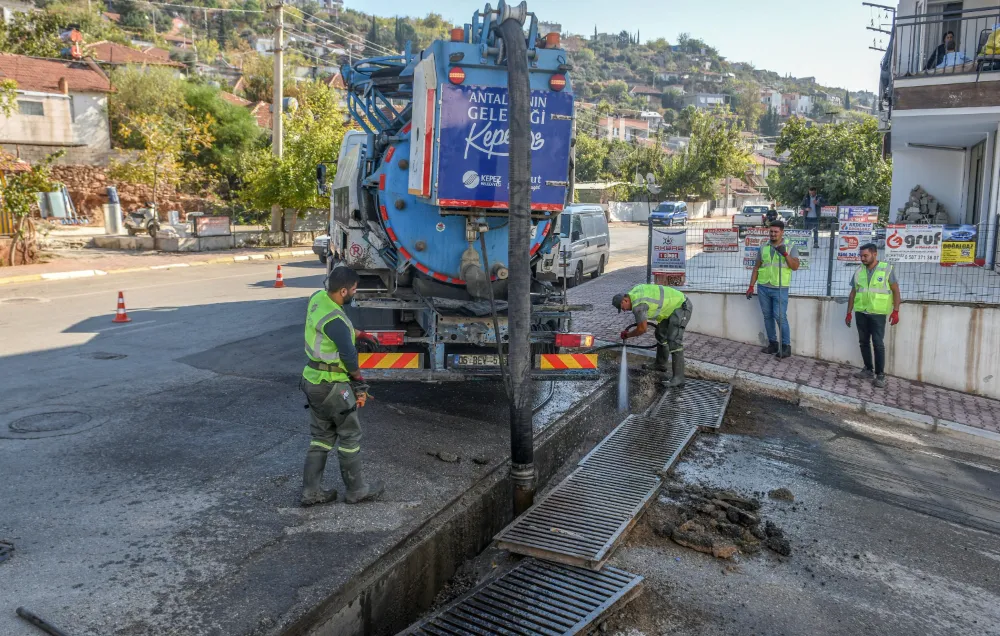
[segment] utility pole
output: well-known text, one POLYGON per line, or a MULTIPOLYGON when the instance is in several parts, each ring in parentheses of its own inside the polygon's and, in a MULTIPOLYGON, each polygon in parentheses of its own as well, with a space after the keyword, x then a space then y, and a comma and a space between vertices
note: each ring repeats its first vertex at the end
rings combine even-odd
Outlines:
MULTIPOLYGON (((274 67, 273 72, 272 127, 272 153, 280 159, 283 155, 283 29, 283 0, 278 0, 273 7, 275 11, 275 26, 273 48, 274 67)), ((270 231, 275 232, 283 231, 283 214, 280 206, 276 204, 272 207, 270 231)))

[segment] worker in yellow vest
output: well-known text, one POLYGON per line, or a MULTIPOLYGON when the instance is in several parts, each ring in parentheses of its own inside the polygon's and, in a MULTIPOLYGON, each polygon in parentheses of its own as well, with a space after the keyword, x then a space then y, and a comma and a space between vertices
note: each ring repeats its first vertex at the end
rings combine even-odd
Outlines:
POLYGON ((857 313, 857 327, 864 368, 854 376, 873 381, 874 387, 883 388, 887 385, 884 373, 885 357, 884 337, 887 319, 891 326, 898 325, 901 294, 892 263, 879 262, 875 243, 867 243, 860 248, 862 265, 854 275, 845 322, 850 328, 853 312, 857 313))
POLYGON ((649 320, 657 323, 654 335, 657 343, 655 369, 666 374, 668 358, 671 359, 672 376, 666 386, 673 387, 683 386, 685 382, 685 365, 683 339, 685 329, 691 317, 693 307, 691 301, 680 291, 670 287, 650 284, 636 285, 626 294, 618 294, 613 297, 612 305, 620 311, 633 311, 636 327, 621 332, 620 336, 624 340, 646 333, 649 320))
POLYGON ((798 269, 800 263, 797 248, 784 240, 784 222, 778 219, 768 227, 770 243, 762 245, 758 254, 746 295, 747 299, 752 299, 756 284, 759 303, 763 314, 768 344, 762 351, 767 354, 774 354, 779 358, 791 357, 790 329, 787 317, 789 290, 792 280, 792 273, 798 269), (776 322, 781 334, 776 333, 776 322))
POLYGON ((326 291, 317 291, 308 301, 304 335, 307 360, 300 385, 307 398, 311 419, 311 438, 303 472, 303 488, 300 504, 307 506, 336 501, 337 491, 322 489, 322 480, 329 452, 336 448, 342 478, 347 489, 345 496, 346 503, 357 503, 374 499, 383 493, 384 487, 381 482, 367 482, 363 479, 360 452, 361 431, 358 410, 366 395, 355 344, 358 338, 372 338, 369 334, 355 330, 343 307, 350 303, 357 289, 359 278, 355 270, 340 265, 329 272, 326 291))

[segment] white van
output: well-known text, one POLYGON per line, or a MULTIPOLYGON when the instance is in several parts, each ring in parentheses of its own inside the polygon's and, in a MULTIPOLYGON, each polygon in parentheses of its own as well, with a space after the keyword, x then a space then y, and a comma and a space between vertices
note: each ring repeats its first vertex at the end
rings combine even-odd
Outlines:
POLYGON ((551 280, 561 280, 565 274, 567 288, 581 283, 585 274, 595 278, 603 274, 610 257, 610 240, 608 222, 603 209, 600 205, 584 204, 577 204, 565 207, 557 220, 560 239, 559 247, 543 257, 537 268, 539 278, 551 280))

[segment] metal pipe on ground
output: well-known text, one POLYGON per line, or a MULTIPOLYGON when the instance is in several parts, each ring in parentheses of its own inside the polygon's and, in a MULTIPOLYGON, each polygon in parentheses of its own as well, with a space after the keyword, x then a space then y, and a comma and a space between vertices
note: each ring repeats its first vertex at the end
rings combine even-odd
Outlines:
POLYGON ((509 369, 511 388, 510 413, 511 443, 511 478, 513 485, 513 507, 515 515, 520 515, 532 505, 536 488, 533 454, 530 327, 530 276, 531 207, 530 88, 527 61, 527 46, 522 22, 526 13, 526 4, 522 3, 519 11, 514 11, 500 24, 499 29, 507 56, 510 132, 509 157, 509 198, 508 293, 509 369))

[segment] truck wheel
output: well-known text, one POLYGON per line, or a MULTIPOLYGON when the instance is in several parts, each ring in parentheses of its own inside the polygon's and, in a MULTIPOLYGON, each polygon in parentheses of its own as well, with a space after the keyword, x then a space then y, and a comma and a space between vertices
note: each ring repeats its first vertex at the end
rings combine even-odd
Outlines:
POLYGON ((319 259, 320 263, 326 265, 327 261, 328 258, 326 254, 321 254, 320 256, 319 254, 319 259))
POLYGON ((591 274, 591 279, 596 279, 604 273, 605 267, 605 259, 603 254, 600 259, 598 268, 591 274))

